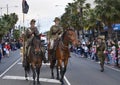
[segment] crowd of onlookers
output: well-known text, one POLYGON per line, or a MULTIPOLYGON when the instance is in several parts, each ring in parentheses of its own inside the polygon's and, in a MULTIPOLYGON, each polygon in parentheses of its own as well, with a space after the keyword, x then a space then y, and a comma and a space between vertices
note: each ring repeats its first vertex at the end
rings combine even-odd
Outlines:
POLYGON ((13 51, 14 51, 20 48, 21 45, 19 41, 14 41, 10 42, 6 41, 2 41, 0 44, 0 63, 2 59, 2 58, 7 57, 9 58, 10 56, 10 52, 13 51))
MULTIPOLYGON (((120 41, 116 42, 116 43, 112 40, 107 40, 105 41, 106 45, 104 46, 106 46, 105 50, 103 50, 105 57, 105 64, 108 64, 112 66, 118 66, 119 68, 120 60, 120 41)), ((96 44, 96 40, 91 41, 93 42, 86 41, 88 42, 82 42, 77 48, 75 47, 71 47, 71 51, 72 51, 80 55, 80 57, 88 58, 92 60, 99 61, 97 54, 96 44)))

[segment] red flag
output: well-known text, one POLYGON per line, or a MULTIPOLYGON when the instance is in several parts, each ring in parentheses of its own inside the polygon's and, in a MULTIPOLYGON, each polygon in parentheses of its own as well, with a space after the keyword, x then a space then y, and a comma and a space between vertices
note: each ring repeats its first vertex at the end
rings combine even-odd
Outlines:
POLYGON ((29 6, 26 0, 23 0, 22 3, 22 12, 26 14, 28 13, 29 7, 29 6))

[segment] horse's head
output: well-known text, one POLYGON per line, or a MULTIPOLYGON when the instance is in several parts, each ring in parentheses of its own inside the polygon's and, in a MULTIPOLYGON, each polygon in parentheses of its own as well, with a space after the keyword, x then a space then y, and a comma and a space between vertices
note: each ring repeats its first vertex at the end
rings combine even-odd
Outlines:
POLYGON ((34 49, 35 53, 39 53, 41 50, 41 40, 39 34, 38 36, 34 36, 32 42, 32 46, 34 49))
POLYGON ((79 45, 78 44, 78 40, 75 32, 73 29, 67 29, 66 34, 67 38, 66 36, 66 41, 69 41, 71 43, 75 46, 79 45))

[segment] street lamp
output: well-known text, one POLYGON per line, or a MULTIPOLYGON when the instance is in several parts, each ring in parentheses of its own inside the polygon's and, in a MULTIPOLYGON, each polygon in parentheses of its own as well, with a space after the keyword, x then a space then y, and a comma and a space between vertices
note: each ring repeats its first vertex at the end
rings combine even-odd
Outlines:
POLYGON ((19 7, 17 5, 13 6, 8 6, 8 3, 7 5, 7 14, 8 16, 9 8, 12 7, 19 7))
POLYGON ((1 13, 1 17, 2 15, 2 10, 5 9, 6 9, 7 13, 8 16, 9 8, 12 7, 19 7, 15 5, 16 6, 8 6, 8 5, 7 3, 6 7, 0 7, 1 13))

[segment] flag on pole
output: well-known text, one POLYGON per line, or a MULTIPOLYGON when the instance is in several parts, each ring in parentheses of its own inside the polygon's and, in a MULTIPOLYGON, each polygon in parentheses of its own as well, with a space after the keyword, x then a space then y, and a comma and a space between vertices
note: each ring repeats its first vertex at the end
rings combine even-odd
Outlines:
POLYGON ((22 3, 22 12, 25 14, 27 14, 29 9, 29 6, 26 0, 23 0, 22 3))

